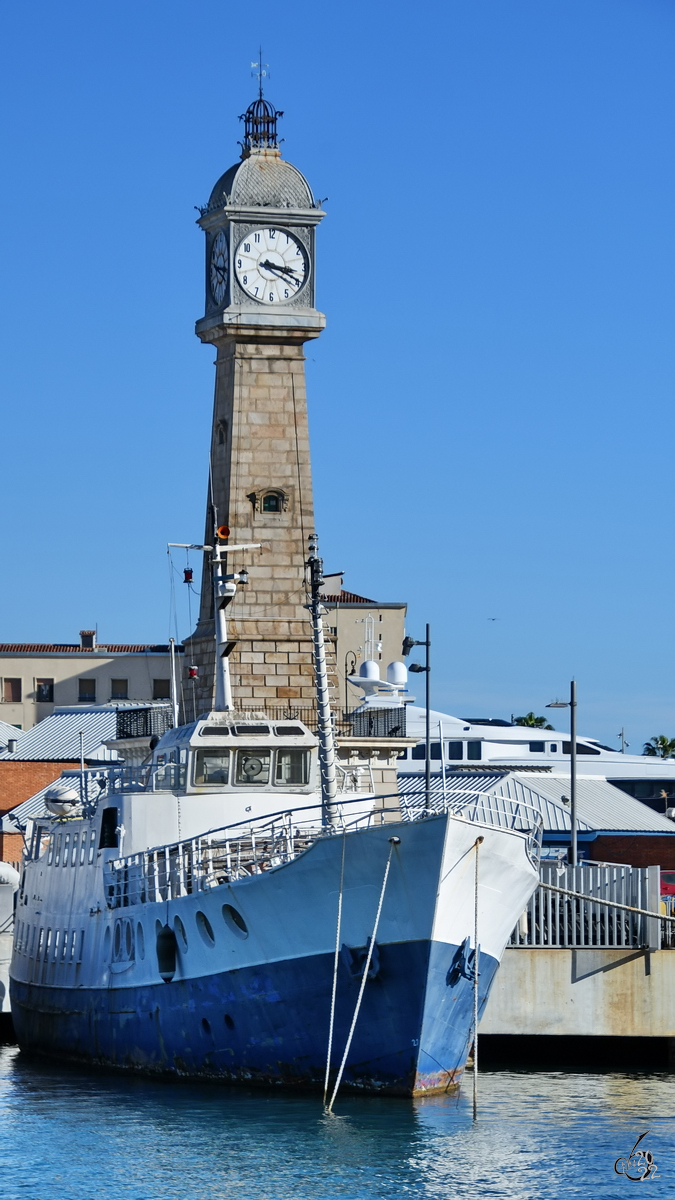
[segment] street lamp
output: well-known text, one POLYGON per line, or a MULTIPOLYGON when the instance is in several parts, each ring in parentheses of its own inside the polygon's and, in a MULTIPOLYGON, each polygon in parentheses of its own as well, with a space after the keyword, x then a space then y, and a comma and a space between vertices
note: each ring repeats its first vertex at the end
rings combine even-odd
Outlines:
POLYGON ((430 809, 430 775, 431 769, 430 734, 430 627, 427 623, 426 628, 426 637, 424 641, 415 640, 409 637, 404 638, 402 648, 402 655, 406 658, 414 646, 424 646, 426 651, 425 658, 425 665, 411 663, 409 670, 414 673, 426 673, 426 714, 425 737, 426 744, 425 761, 425 781, 426 809, 430 809))
POLYGON ((550 708, 570 708, 570 809, 571 841, 570 854, 572 867, 577 867, 577 752, 576 729, 576 710, 577 706, 576 693, 576 681, 572 680, 570 686, 570 699, 568 703, 558 700, 552 702, 545 707, 550 708))

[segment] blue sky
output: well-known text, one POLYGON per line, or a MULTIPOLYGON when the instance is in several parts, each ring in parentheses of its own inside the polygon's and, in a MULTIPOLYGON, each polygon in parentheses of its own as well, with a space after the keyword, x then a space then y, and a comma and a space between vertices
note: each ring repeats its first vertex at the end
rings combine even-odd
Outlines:
POLYGON ((634 750, 653 733, 675 734, 672 517, 675 349, 674 102, 675 6, 665 0, 426 0, 415 3, 224 3, 201 7, 175 0, 57 5, 37 0, 30 5, 5 5, 0 18, 0 255, 0 385, 3 397, 1 490, 4 524, 2 640, 69 640, 95 622, 102 640, 166 639, 170 629, 165 543, 201 537, 213 383, 212 352, 194 337, 194 322, 203 312, 203 236, 193 221, 217 177, 238 156, 239 115, 255 93, 250 68, 260 39, 272 72, 267 94, 283 111, 284 154, 305 173, 329 212, 319 234, 318 291, 329 326, 307 354, 317 525, 327 568, 345 568, 347 586, 380 600, 407 600, 413 637, 430 621, 434 645, 433 705, 463 715, 506 716, 542 706, 578 678, 580 728, 612 745, 622 724, 634 750))

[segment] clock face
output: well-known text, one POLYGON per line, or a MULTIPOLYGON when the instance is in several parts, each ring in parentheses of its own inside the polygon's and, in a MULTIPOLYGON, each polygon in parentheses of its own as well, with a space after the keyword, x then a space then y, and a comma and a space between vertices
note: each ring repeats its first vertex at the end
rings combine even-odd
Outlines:
POLYGON ((274 228, 263 228, 249 232, 240 242, 235 253, 234 263, 237 279, 243 290, 252 298, 266 304, 283 304, 295 296, 305 283, 308 272, 308 256, 300 241, 287 231, 274 228))
POLYGON ((219 305, 223 302, 226 294, 228 277, 228 246, 226 236, 222 230, 217 235, 212 246, 210 272, 210 282, 212 294, 215 302, 219 305))

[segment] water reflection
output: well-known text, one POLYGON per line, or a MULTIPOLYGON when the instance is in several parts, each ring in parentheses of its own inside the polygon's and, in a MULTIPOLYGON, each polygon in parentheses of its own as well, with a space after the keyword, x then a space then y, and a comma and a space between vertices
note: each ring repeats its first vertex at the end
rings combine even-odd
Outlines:
POLYGON ((3 1197, 42 1200, 51 1193, 63 1200, 175 1200, 214 1200, 255 1194, 257 1200, 364 1200, 399 1197, 516 1197, 617 1196, 617 1186, 632 1187, 613 1173, 613 1160, 629 1151, 640 1131, 651 1129, 647 1143, 660 1167, 653 1188, 672 1187, 675 1162, 675 1077, 668 1075, 578 1075, 497 1072, 480 1076, 479 1122, 472 1122, 470 1086, 463 1095, 409 1101, 360 1097, 339 1097, 335 1116, 325 1116, 318 1097, 170 1083, 73 1070, 23 1057, 12 1047, 0 1051, 0 1150, 3 1162, 3 1197))

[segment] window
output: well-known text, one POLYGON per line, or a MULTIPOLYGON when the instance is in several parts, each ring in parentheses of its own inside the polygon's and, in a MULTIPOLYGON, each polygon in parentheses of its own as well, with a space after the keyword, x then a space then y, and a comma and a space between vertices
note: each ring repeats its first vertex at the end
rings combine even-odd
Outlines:
POLYGON ((533 753, 545 753, 545 742, 541 741, 534 741, 529 743, 529 751, 533 753))
POLYGON ((81 703, 95 703, 96 697, 96 679, 84 679, 78 680, 78 701, 81 703))
POLYGON ((211 786, 227 784, 229 780, 229 773, 230 751, 226 749, 210 749, 198 750, 195 759, 195 766, 194 781, 196 785, 211 786))
POLYGON ((117 831, 118 821, 118 808, 114 806, 104 808, 102 813, 101 828, 99 844, 99 849, 118 848, 118 835, 117 831))
POLYGON ((556 743, 550 743, 549 749, 551 754, 556 754, 558 751, 558 744, 556 743))
POLYGON ((426 760, 426 747, 424 743, 418 744, 412 747, 412 752, 411 756, 413 760, 426 760))
MULTIPOLYGON (((576 747, 578 755, 600 755, 600 750, 591 747, 582 742, 578 742, 576 747)), ((563 754, 571 754, 571 742, 563 742, 563 754)))
POLYGON ((441 742, 432 742, 430 745, 430 756, 431 760, 442 760, 441 742))
POLYGON ((269 782, 271 751, 262 749, 248 751, 243 749, 237 753, 237 769, 235 779, 236 784, 257 785, 263 785, 269 782))
POLYGON ((39 703, 53 703, 54 699, 54 679, 42 678, 36 679, 35 684, 36 701, 39 703))
POLYGON ((481 741, 477 740, 475 741, 467 741, 467 756, 468 760, 480 760, 482 755, 481 748, 481 741))
POLYGON ((170 687, 170 680, 168 679, 153 679, 153 700, 170 699, 171 692, 170 687))
POLYGON ((276 784, 292 786, 302 786, 307 784, 309 776, 309 751, 299 748, 290 748, 277 751, 275 779, 276 784))
POLYGON ((262 511, 270 513, 278 513, 282 511, 282 498, 280 494, 276 492, 270 492, 263 496, 262 501, 262 511))
POLYGON ((448 760, 455 761, 463 760, 463 741, 450 741, 448 743, 447 750, 448 760))
POLYGON ((22 699, 22 680, 19 678, 5 678, 3 682, 3 700, 8 703, 20 703, 22 699))
POLYGON ((111 700, 122 700, 128 698, 128 679, 111 679, 111 700))

